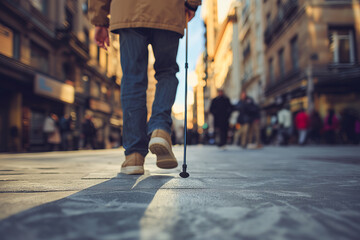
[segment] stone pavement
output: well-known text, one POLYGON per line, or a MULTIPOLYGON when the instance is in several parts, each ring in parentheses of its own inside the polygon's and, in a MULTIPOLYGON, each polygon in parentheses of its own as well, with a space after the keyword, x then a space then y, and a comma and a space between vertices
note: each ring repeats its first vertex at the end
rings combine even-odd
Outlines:
POLYGON ((188 151, 188 169, 191 176, 187 179, 180 178, 177 174, 181 171, 182 157, 182 147, 175 147, 175 153, 181 163, 177 170, 166 170, 156 169, 154 156, 149 154, 146 163, 146 174, 142 176, 126 176, 118 173, 121 163, 124 159, 122 150, 109 150, 0 155, 0 238, 4 240, 9 239, 44 239, 48 240, 71 239, 211 239, 359 239, 360 233, 360 147, 267 147, 261 150, 245 150, 235 147, 229 147, 226 151, 210 146, 189 146, 188 151))

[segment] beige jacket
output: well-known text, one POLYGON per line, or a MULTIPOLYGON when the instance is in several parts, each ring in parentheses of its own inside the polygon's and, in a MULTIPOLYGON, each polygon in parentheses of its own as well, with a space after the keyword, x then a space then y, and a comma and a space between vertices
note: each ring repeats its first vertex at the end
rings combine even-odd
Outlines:
MULTIPOLYGON (((92 24, 98 26, 110 26, 111 31, 124 28, 132 28, 141 27, 161 29, 173 31, 177 32, 183 35, 185 26, 185 11, 184 0, 89 0, 89 15, 92 24)), ((201 5, 201 0, 186 0, 193 7, 201 5)))

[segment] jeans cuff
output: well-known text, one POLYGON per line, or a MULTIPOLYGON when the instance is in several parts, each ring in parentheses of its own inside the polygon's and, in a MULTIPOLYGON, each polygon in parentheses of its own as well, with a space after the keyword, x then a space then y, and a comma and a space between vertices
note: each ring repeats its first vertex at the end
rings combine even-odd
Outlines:
POLYGON ((127 156, 133 153, 138 153, 142 155, 143 157, 147 157, 146 156, 148 153, 149 152, 148 149, 132 149, 130 150, 125 150, 125 156, 127 156))
POLYGON ((148 136, 151 136, 152 132, 158 129, 164 130, 165 131, 171 135, 171 129, 170 127, 158 126, 152 126, 154 127, 149 127, 148 130, 148 136))

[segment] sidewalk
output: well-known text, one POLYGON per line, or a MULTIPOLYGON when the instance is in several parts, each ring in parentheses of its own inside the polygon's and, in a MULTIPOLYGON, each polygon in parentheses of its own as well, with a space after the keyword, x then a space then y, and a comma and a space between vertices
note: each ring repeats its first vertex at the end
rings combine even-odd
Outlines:
POLYGON ((163 170, 156 168, 154 155, 149 154, 145 163, 146 174, 142 176, 127 176, 119 174, 120 166, 124 158, 122 150, 108 150, 0 155, 0 239, 141 239, 341 239, 358 239, 360 232, 360 147, 290 147, 286 148, 270 147, 260 150, 243 150, 237 147, 230 147, 225 151, 209 146, 189 146, 188 151, 188 170, 191 178, 183 179, 177 175, 181 170, 183 151, 182 147, 176 147, 175 152, 180 164, 176 170, 163 170))

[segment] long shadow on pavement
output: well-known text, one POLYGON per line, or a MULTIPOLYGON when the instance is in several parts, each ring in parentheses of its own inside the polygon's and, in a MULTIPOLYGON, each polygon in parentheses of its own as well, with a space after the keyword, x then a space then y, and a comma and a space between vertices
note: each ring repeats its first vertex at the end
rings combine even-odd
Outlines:
POLYGON ((129 176, 119 175, 119 176, 89 188, 83 190, 66 198, 45 204, 19 213, 0 221, 0 233, 1 239, 5 240, 9 239, 14 240, 18 239, 37 240, 44 239, 48 240, 67 239, 140 239, 140 221, 156 193, 165 183, 171 180, 174 176, 156 175, 142 176, 143 180, 139 182, 139 176, 129 176))

